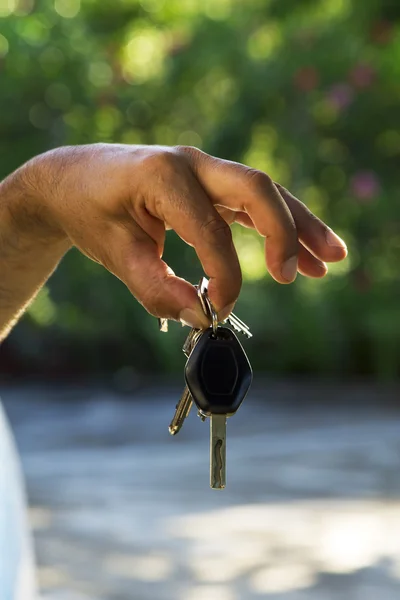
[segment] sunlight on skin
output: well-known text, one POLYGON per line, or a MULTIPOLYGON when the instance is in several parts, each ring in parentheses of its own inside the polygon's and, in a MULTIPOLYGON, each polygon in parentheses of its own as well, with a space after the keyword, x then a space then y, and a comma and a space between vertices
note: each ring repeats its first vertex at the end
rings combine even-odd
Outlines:
POLYGON ((393 577, 400 577, 400 503, 389 503, 370 501, 325 501, 321 500, 274 505, 254 505, 236 507, 178 518, 168 524, 168 530, 172 536, 189 539, 192 546, 187 555, 188 564, 196 580, 206 583, 230 582, 241 576, 249 576, 249 584, 254 593, 286 593, 296 590, 311 588, 317 583, 318 573, 348 574, 374 565, 389 558, 393 566, 393 577))
POLYGON ((351 249, 345 260, 335 263, 329 263, 329 272, 330 276, 337 276, 342 277, 348 273, 353 270, 356 262, 355 259, 355 255, 351 249))

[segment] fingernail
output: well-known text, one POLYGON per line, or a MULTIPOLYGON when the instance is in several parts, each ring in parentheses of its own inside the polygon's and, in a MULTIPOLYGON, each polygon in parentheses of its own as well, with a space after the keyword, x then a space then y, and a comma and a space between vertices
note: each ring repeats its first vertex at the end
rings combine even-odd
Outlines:
POLYGON ((338 247, 347 248, 346 243, 330 229, 328 229, 325 235, 326 239, 326 243, 330 246, 334 247, 338 247))
POLYGON ((324 272, 325 274, 328 273, 328 265, 325 263, 323 261, 321 265, 319 265, 320 270, 324 272))
POLYGON ((198 313, 195 309, 185 308, 180 312, 179 319, 183 324, 191 327, 202 328, 210 326, 204 313, 198 313))
POLYGON ((321 264, 316 263, 317 269, 318 267, 319 273, 314 275, 316 276, 314 277, 324 277, 328 272, 328 267, 325 263, 321 262, 321 264))
POLYGON ((228 317, 231 313, 232 312, 235 305, 235 303, 231 303, 218 312, 218 317, 221 322, 228 318, 228 317))
POLYGON ((281 274, 284 279, 289 282, 293 282, 297 275, 297 273, 298 261, 297 256, 292 256, 291 258, 286 261, 283 265, 281 269, 281 274))

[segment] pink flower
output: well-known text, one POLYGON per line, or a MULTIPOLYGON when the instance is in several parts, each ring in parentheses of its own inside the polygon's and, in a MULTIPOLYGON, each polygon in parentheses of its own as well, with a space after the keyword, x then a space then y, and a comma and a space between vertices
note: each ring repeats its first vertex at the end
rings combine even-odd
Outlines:
POLYGON ((331 88, 328 94, 328 98, 332 105, 339 110, 343 109, 350 105, 353 99, 354 95, 354 91, 352 87, 346 83, 338 83, 331 88))
POLYGON ((380 191, 380 184, 378 179, 374 173, 370 171, 360 171, 353 176, 351 180, 351 189, 353 194, 359 201, 364 202, 368 202, 378 195, 380 191))

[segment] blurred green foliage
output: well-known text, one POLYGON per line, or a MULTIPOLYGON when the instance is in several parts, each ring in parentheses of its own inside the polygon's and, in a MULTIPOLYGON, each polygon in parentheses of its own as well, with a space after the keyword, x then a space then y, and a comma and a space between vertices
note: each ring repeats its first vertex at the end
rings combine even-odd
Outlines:
MULTIPOLYGON (((241 161, 263 170, 289 188, 318 215, 334 227, 349 244, 349 259, 332 267, 325 281, 311 281, 300 276, 292 286, 279 286, 265 274, 262 241, 249 231, 237 228, 234 233, 244 275, 243 291, 237 306, 238 315, 249 323, 256 335, 247 347, 255 368, 276 373, 317 373, 327 375, 371 374, 390 378, 399 373, 400 357, 399 251, 400 247, 400 4, 389 0, 73 0, 0 0, 0 168, 2 177, 32 156, 55 146, 103 141, 129 143, 194 145, 218 156, 241 161)), ((179 348, 185 332, 171 323, 169 335, 159 334, 156 319, 146 315, 122 284, 97 265, 72 250, 7 343, 7 358, 2 369, 33 368, 38 372, 64 371, 116 371, 129 364, 138 370, 178 370, 184 361, 179 348)), ((165 257, 177 273, 196 283, 201 273, 195 254, 170 232, 165 257)))

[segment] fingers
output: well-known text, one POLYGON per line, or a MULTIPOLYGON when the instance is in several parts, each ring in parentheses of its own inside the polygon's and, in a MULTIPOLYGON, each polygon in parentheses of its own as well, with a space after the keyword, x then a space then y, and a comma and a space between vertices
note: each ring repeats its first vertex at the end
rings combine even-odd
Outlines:
POLYGON ((347 254, 346 244, 328 227, 319 219, 301 202, 296 198, 287 190, 282 186, 276 183, 276 185, 287 204, 294 218, 300 240, 312 253, 322 261, 331 262, 336 262, 345 258, 347 254))
POLYGON ((325 263, 321 261, 314 256, 301 244, 299 244, 298 265, 298 271, 303 275, 314 278, 320 278, 324 277, 328 273, 328 269, 325 263))
POLYGON ((159 210, 162 214, 161 218, 170 225, 185 242, 194 247, 206 274, 209 278, 208 293, 221 319, 225 318, 231 311, 240 291, 242 280, 239 262, 233 242, 230 228, 226 221, 222 218, 190 170, 186 173, 182 173, 180 177, 175 176, 173 186, 169 186, 167 194, 159 210))
POLYGON ((132 222, 129 227, 115 224, 102 236, 102 248, 100 256, 100 260, 105 267, 125 283, 131 292, 146 309, 152 315, 181 321, 192 327, 204 328, 210 325, 202 309, 194 286, 175 275, 168 265, 161 259, 156 242, 142 230, 139 226, 132 222))
POLYGON ((291 212, 275 185, 267 175, 259 171, 255 171, 237 163, 221 160, 192 149, 187 149, 190 155, 191 163, 196 174, 204 190, 214 203, 220 204, 228 208, 248 214, 258 232, 266 238, 266 261, 268 269, 273 277, 280 283, 289 283, 295 279, 297 272, 298 260, 297 256, 298 248, 297 231, 291 212))
MULTIPOLYGON (((320 278, 326 275, 328 271, 326 264, 322 261, 318 259, 312 254, 299 242, 298 253, 298 272, 306 276, 316 278, 320 278)), ((217 206, 216 208, 222 217, 229 223, 237 222, 245 227, 254 229, 254 225, 247 213, 237 212, 217 206)))
POLYGON ((239 211, 233 211, 233 210, 216 205, 215 207, 218 212, 225 221, 230 225, 235 222, 247 228, 254 229, 254 224, 247 213, 239 211))
POLYGON ((236 212, 235 215, 235 222, 236 222, 244 227, 254 229, 254 224, 253 222, 247 213, 241 212, 236 212))

